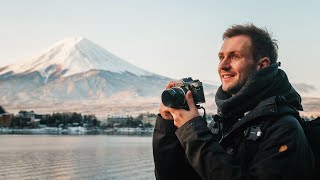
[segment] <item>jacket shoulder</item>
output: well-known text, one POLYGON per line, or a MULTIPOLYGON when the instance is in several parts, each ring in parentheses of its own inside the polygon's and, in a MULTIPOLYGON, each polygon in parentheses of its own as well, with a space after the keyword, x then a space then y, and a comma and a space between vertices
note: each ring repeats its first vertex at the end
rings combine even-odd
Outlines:
POLYGON ((303 129, 300 124, 298 120, 295 116, 288 114, 284 115, 279 116, 281 117, 273 117, 274 121, 266 130, 266 133, 277 132, 281 133, 282 134, 289 133, 292 135, 293 133, 302 134, 304 135, 304 133, 303 129))

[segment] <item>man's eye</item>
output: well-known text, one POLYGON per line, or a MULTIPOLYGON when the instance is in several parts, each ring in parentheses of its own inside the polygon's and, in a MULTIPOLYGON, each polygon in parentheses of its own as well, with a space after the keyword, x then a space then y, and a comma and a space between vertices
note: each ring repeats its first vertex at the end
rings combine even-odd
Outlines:
POLYGON ((231 59, 239 59, 239 56, 234 54, 234 55, 231 56, 231 59))
POLYGON ((219 60, 221 61, 225 58, 223 56, 219 56, 219 60))

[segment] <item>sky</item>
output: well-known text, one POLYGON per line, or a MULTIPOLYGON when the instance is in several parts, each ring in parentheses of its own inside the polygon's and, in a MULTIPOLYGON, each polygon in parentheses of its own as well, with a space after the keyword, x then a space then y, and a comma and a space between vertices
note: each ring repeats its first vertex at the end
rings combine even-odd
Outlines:
POLYGON ((222 33, 233 24, 253 23, 257 26, 267 28, 278 41, 279 49, 279 59, 282 63, 282 69, 286 71, 291 82, 298 83, 306 87, 310 85, 320 90, 320 62, 318 54, 320 45, 320 3, 316 1, 272 0, 260 2, 252 0, 237 1, 193 0, 69 0, 57 0, 53 1, 33 0, 24 1, 18 0, 0 0, 0 67, 14 63, 40 53, 56 42, 69 37, 83 36, 99 45, 115 55, 139 67, 158 74, 177 79, 185 77, 190 77, 219 84, 219 78, 217 74, 218 59, 217 55, 222 43, 222 33))

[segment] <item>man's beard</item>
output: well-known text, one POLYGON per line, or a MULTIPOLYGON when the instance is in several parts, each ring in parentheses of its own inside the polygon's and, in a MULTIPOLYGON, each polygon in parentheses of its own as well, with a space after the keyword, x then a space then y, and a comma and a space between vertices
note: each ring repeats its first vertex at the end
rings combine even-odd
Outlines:
POLYGON ((233 87, 231 85, 230 90, 229 88, 226 92, 232 95, 234 95, 239 92, 242 88, 247 82, 250 76, 252 76, 252 74, 254 74, 257 70, 256 71, 255 66, 253 66, 247 74, 243 74, 243 77, 245 78, 241 79, 237 80, 237 81, 233 87))

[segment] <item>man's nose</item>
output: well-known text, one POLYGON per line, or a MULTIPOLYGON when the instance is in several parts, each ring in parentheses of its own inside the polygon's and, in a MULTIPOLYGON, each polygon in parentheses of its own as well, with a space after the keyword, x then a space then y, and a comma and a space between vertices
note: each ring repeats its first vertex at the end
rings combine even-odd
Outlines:
POLYGON ((228 58, 224 58, 224 59, 220 61, 218 68, 222 70, 227 70, 231 68, 230 64, 230 60, 228 58))

